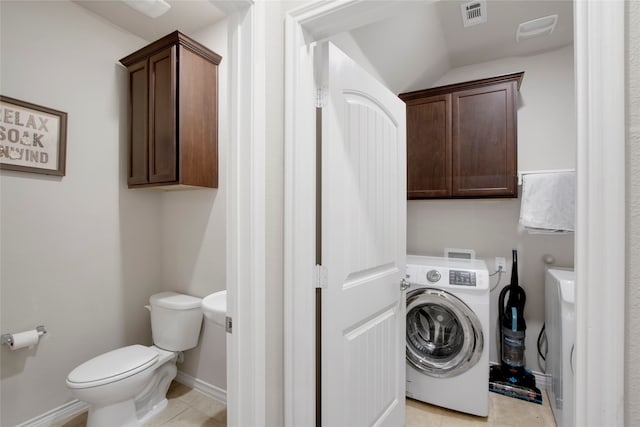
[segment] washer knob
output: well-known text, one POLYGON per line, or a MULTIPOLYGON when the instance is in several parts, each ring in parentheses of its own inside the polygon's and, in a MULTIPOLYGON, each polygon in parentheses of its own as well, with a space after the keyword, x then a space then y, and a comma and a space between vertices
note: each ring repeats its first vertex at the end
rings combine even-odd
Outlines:
POLYGON ((427 273, 426 277, 429 282, 434 283, 438 282, 441 278, 441 274, 439 271, 435 270, 431 270, 427 273))

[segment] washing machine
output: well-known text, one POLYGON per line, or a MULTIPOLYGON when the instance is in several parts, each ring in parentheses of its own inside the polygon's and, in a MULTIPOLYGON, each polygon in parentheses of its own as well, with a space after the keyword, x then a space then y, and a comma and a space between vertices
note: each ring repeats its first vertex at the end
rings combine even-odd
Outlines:
POLYGON ((407 279, 411 285, 407 293, 406 336, 406 396, 435 405, 479 416, 488 416, 490 290, 488 270, 483 260, 459 259, 408 255, 407 260, 407 279))

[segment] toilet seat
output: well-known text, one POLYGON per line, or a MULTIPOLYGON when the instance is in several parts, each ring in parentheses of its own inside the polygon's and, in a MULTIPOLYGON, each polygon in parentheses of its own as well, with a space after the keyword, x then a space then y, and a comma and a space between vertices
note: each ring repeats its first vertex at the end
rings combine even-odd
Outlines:
POLYGON ((119 381, 137 374, 153 366, 159 358, 159 353, 151 347, 139 345, 134 345, 123 347, 100 355, 78 366, 68 375, 67 384, 70 388, 81 389, 95 387, 119 381))

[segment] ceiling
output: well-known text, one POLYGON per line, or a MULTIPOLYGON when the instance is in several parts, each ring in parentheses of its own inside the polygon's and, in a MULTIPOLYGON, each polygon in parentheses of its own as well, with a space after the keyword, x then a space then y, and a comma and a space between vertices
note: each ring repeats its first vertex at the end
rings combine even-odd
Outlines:
POLYGON ((186 34, 191 34, 224 18, 226 16, 208 0, 164 0, 172 6, 166 13, 157 18, 150 18, 135 10, 118 0, 73 0, 74 2, 98 15, 117 26, 150 42, 154 41, 176 30, 180 31, 186 34))
MULTIPOLYGON (((450 69, 512 56, 525 56, 552 50, 573 44, 573 0, 487 0, 487 23, 464 28, 462 20, 461 5, 470 0, 395 0, 397 6, 394 13, 388 19, 361 27, 333 39, 396 93, 430 87, 450 69), (554 32, 549 35, 516 42, 516 29, 520 23, 555 14, 559 17, 554 32)), ((189 35, 224 18, 224 14, 208 0, 165 0, 172 6, 167 13, 155 19, 150 18, 132 9, 118 0, 72 0, 76 3, 121 28, 151 42, 177 29, 189 35)))
POLYGON ((461 5, 470 1, 450 0, 413 2, 411 7, 401 15, 353 30, 349 35, 352 49, 350 53, 365 58, 368 64, 393 92, 398 93, 430 87, 450 69, 514 56, 526 56, 556 49, 573 43, 573 8, 571 0, 487 0, 487 23, 464 28, 462 20, 461 5), (559 16, 553 34, 516 42, 516 31, 520 23, 554 14, 559 16))
POLYGON ((547 0, 539 1, 525 0, 487 1, 487 23, 465 28, 462 24, 461 4, 470 2, 466 1, 439 1, 436 6, 441 22, 452 68, 509 56, 522 56, 560 48, 573 42, 573 4, 572 0, 551 1, 547 0), (559 15, 553 34, 516 42, 516 31, 520 23, 555 14, 559 15))

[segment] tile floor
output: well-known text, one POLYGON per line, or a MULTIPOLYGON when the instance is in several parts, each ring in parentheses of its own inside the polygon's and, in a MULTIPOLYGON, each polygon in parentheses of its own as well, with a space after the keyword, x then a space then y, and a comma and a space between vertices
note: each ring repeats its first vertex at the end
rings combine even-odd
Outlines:
MULTIPOLYGON (((556 427, 546 394, 543 392, 543 404, 540 405, 493 393, 489 393, 489 401, 490 409, 488 418, 473 416, 445 409, 410 399, 406 399, 406 420, 405 427, 473 427, 477 426, 494 427, 556 427)), ((156 418, 148 423, 144 427, 197 427, 226 427, 226 409, 225 405, 183 385, 174 381, 171 386, 167 395, 169 403, 167 409, 156 418)), ((85 413, 54 427, 85 427, 87 414, 85 413)))
POLYGON ((406 403, 406 418, 405 427, 473 427, 477 426, 494 427, 556 427, 555 421, 545 392, 543 392, 543 405, 537 404, 491 392, 489 392, 489 417, 483 418, 445 409, 407 398, 406 403))

